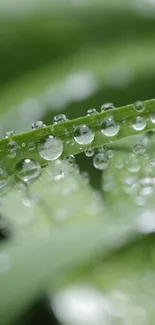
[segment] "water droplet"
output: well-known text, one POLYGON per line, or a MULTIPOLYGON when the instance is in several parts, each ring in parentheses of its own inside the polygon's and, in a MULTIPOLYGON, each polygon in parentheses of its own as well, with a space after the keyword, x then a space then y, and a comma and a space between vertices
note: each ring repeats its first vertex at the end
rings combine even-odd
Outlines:
POLYGON ((99 153, 95 155, 93 160, 93 164, 96 169, 100 170, 104 170, 108 167, 109 161, 107 157, 106 157, 104 153, 99 153))
POLYGON ((43 121, 37 121, 33 123, 32 124, 32 129, 34 130, 45 127, 45 123, 44 125, 43 121))
POLYGON ((67 121, 66 115, 63 114, 59 114, 55 116, 53 120, 53 123, 56 124, 62 123, 66 121, 67 121))
POLYGON ((98 152, 100 152, 104 153, 108 150, 107 145, 104 145, 98 148, 98 152))
POLYGON ((98 111, 94 108, 90 109, 87 111, 87 116, 94 115, 94 114, 98 114, 98 111))
POLYGON ((146 126, 146 119, 143 117, 139 116, 137 117, 136 118, 136 119, 132 124, 133 129, 137 131, 139 131, 143 130, 146 126))
POLYGON ((109 117, 110 118, 105 118, 101 126, 101 130, 104 135, 109 137, 117 135, 120 129, 120 126, 113 118, 109 117))
POLYGON ((41 173, 41 168, 40 164, 36 161, 29 159, 24 159, 17 164, 16 169, 16 174, 19 179, 25 182, 29 182, 34 180, 34 179, 38 178, 38 177, 41 173))
POLYGON ((107 150, 106 153, 106 157, 110 159, 114 157, 114 155, 115 155, 113 150, 107 150))
POLYGON ((14 131, 7 131, 5 134, 5 138, 8 138, 14 136, 15 132, 14 134, 14 131))
POLYGON ((71 155, 65 159, 70 163, 68 164, 74 165, 75 163, 75 156, 74 155, 71 155))
POLYGON ((128 159, 127 163, 127 167, 129 171, 135 173, 133 172, 137 173, 140 169, 141 168, 140 163, 136 156, 133 154, 131 154, 128 159))
POLYGON ((36 147, 35 143, 31 142, 31 144, 30 142, 28 146, 29 150, 29 151, 33 151, 36 147))
POLYGON ((8 144, 9 151, 8 149, 8 155, 10 158, 14 158, 16 155, 16 151, 18 148, 18 144, 14 141, 10 141, 8 144))
POLYGON ((94 149, 92 148, 87 149, 85 151, 85 155, 88 157, 92 157, 94 154, 94 149))
POLYGON ((75 141, 79 144, 86 145, 92 143, 92 142, 94 139, 95 135, 93 131, 86 125, 80 125, 82 126, 78 126, 75 131, 74 136, 75 141))
POLYGON ((38 145, 38 149, 40 156, 46 160, 55 160, 59 158, 62 154, 63 150, 63 144, 61 140, 60 139, 53 136, 50 136, 48 137, 38 145))
POLYGON ((150 163, 154 168, 155 166, 155 157, 153 157, 152 159, 151 157, 150 163))
POLYGON ((145 108, 144 102, 142 101, 136 101, 133 105, 134 109, 138 112, 144 112, 145 108))
POLYGON ((106 103, 101 106, 101 110, 102 112, 110 110, 115 109, 115 107, 113 103, 106 103))
POLYGON ((153 124, 154 122, 155 124, 155 112, 153 112, 152 114, 151 112, 150 119, 153 124))
POLYGON ((7 174, 6 170, 2 167, 0 167, 0 188, 4 187, 7 183, 7 174))
POLYGON ((137 142, 134 146, 133 151, 135 155, 140 156, 144 154, 145 152, 145 148, 143 144, 139 142, 137 142))

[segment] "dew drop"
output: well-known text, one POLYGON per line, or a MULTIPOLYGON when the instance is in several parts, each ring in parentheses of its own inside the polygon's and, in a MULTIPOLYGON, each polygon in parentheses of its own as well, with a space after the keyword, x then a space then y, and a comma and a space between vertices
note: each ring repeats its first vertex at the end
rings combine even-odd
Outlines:
POLYGON ((18 148, 18 144, 14 141, 10 141, 8 144, 9 151, 8 149, 8 155, 10 158, 14 158, 16 155, 16 151, 18 148))
POLYGON ((8 138, 14 136, 15 132, 14 134, 14 131, 7 131, 5 134, 5 138, 8 138))
POLYGON ((155 112, 153 112, 152 114, 151 112, 150 119, 153 124, 154 122, 155 124, 155 112))
POLYGON ((63 114, 59 114, 55 116, 53 120, 53 123, 56 124, 62 123, 66 121, 67 121, 66 115, 63 114))
POLYGON ((137 173, 140 169, 141 168, 140 163, 136 156, 133 154, 131 154, 128 159, 127 164, 128 171, 135 173, 137 173))
POLYGON ((34 179, 38 178, 38 177, 41 173, 41 168, 40 164, 36 161, 29 159, 25 159, 21 161, 16 165, 16 174, 19 179, 25 182, 29 182, 34 180, 34 179))
POLYGON ((4 187, 7 183, 7 174, 6 170, 2 167, 0 167, 0 188, 4 187))
POLYGON ((139 131, 143 130, 146 126, 146 119, 143 117, 139 116, 137 117, 136 118, 136 119, 132 124, 133 129, 137 131, 139 131))
POLYGON ((94 149, 92 148, 87 149, 85 151, 85 155, 88 157, 92 157, 94 154, 94 149))
POLYGON ((75 165, 75 156, 74 155, 71 155, 65 159, 69 162, 70 165, 75 165))
POLYGON ((142 101, 136 101, 133 105, 134 109, 138 112, 144 112, 145 108, 144 102, 142 101))
POLYGON ((117 135, 120 129, 120 125, 112 118, 111 117, 104 119, 104 120, 101 126, 101 130, 104 135, 107 136, 111 137, 117 135))
POLYGON ((94 139, 95 135, 93 131, 86 125, 80 125, 82 126, 78 126, 75 131, 74 136, 75 141, 79 144, 86 145, 92 143, 92 142, 94 139))
POLYGON ((106 157, 110 159, 114 157, 114 155, 115 155, 113 150, 107 150, 106 153, 106 157))
POLYGON ((38 149, 40 156, 46 160, 55 160, 59 158, 62 154, 63 150, 63 144, 61 140, 60 139, 53 136, 50 136, 48 137, 38 145, 38 149))
POLYGON ((104 153, 99 153, 95 155, 93 160, 93 164, 96 169, 100 170, 104 170, 108 167, 109 161, 107 157, 106 157, 104 153))
POLYGON ((36 147, 35 143, 31 142, 32 143, 29 143, 28 147, 29 151, 33 151, 36 147))
POLYGON ((42 122, 44 121, 37 121, 33 123, 32 124, 32 129, 34 130, 45 127, 46 125, 42 122))
POLYGON ((101 110, 102 112, 110 110, 115 109, 115 107, 113 103, 106 103, 101 106, 101 110))
POLYGON ((90 180, 89 173, 86 171, 82 171, 81 173, 81 177, 82 176, 85 183, 88 184, 89 184, 90 180))
POLYGON ((139 142, 137 142, 134 146, 133 151, 135 155, 140 156, 144 154, 145 152, 145 148, 143 144, 139 142))
POLYGON ((87 111, 87 116, 92 116, 90 115, 98 114, 98 111, 94 108, 90 109, 87 111))

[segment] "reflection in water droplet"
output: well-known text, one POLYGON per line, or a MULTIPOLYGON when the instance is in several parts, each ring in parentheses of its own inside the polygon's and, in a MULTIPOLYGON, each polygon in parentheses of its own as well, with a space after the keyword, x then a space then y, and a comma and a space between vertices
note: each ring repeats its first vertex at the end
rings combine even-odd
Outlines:
POLYGON ((112 118, 111 117, 104 119, 103 124, 102 122, 101 129, 102 133, 106 136, 113 137, 111 136, 116 136, 118 133, 120 129, 120 125, 112 118))
POLYGON ((48 137, 38 145, 38 149, 40 156, 46 160, 55 160, 59 158, 62 154, 63 150, 63 144, 61 140, 60 139, 53 136, 50 136, 48 137))
POLYGON ((87 149, 85 151, 85 155, 88 157, 92 157, 94 154, 94 149, 92 148, 87 149))
POLYGON ((94 115, 94 114, 98 114, 98 111, 94 108, 90 109, 87 111, 87 116, 94 115))
POLYGON ((33 123, 32 124, 32 129, 34 130, 45 127, 45 123, 44 125, 43 121, 37 121, 33 123))
POLYGON ((145 149, 144 145, 142 143, 138 142, 134 145, 133 151, 135 155, 139 156, 144 154, 146 150, 145 149))
POLYGON ((41 172, 41 168, 40 164, 36 161, 29 159, 24 159, 17 164, 16 169, 16 174, 19 179, 25 182, 29 182, 34 180, 35 179, 39 176, 41 172))
POLYGON ((106 103, 102 105, 101 108, 101 112, 107 111, 110 110, 115 109, 115 107, 113 103, 106 103))
POLYGON ((155 112, 153 112, 152 114, 151 112, 150 119, 153 124, 154 122, 155 124, 155 112))
POLYGON ((132 124, 133 129, 137 131, 139 131, 143 130, 146 126, 146 119, 144 117, 140 116, 136 117, 136 119, 132 124))
POLYGON ((67 121, 66 115, 62 114, 59 114, 55 116, 53 120, 54 125, 55 124, 59 124, 64 122, 67 121))
POLYGON ((86 145, 92 143, 94 139, 95 135, 95 133, 86 125, 80 125, 82 126, 78 126, 75 131, 74 136, 75 141, 79 144, 86 145))
POLYGON ((134 108, 137 112, 144 112, 145 108, 144 102, 142 101, 138 101, 133 104, 134 108))
POLYGON ((109 161, 109 160, 105 155, 104 153, 99 153, 95 155, 93 160, 93 164, 96 169, 100 170, 104 170, 108 167, 109 161))

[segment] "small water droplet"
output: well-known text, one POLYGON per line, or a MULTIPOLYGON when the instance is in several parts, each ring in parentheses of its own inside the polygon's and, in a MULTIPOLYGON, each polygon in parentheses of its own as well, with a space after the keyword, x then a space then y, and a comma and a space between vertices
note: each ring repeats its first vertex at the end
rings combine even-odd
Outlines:
POLYGON ((8 155, 10 158, 14 158, 16 155, 16 151, 18 148, 18 144, 14 141, 10 141, 8 144, 9 151, 8 149, 8 155))
POLYGON ((145 108, 144 102, 142 101, 136 101, 133 105, 134 109, 138 112, 144 112, 145 108))
POLYGON ((116 136, 118 133, 120 129, 120 125, 111 117, 107 118, 105 118, 101 126, 101 130, 104 135, 109 137, 116 136))
POLYGON ((102 112, 110 110, 115 109, 115 107, 113 103, 106 103, 101 106, 101 110, 102 112))
POLYGON ((92 143, 94 139, 95 135, 93 131, 86 125, 80 125, 82 126, 78 126, 75 131, 74 136, 75 141, 79 144, 86 145, 92 143))
POLYGON ((2 167, 0 167, 0 188, 4 187, 7 183, 7 174, 6 170, 2 167))
POLYGON ((123 160, 121 159, 117 159, 115 163, 115 167, 118 169, 122 169, 124 166, 123 160))
POLYGON ((87 171, 83 171, 82 170, 81 175, 83 178, 85 183, 88 184, 89 184, 90 180, 89 173, 87 171))
POLYGON ((33 151, 36 147, 35 143, 31 142, 31 144, 30 142, 28 146, 29 150, 29 151, 33 151))
POLYGON ((145 152, 145 148, 143 144, 139 142, 137 142, 134 146, 133 151, 135 155, 140 156, 144 154, 145 152))
POLYGON ((62 123, 68 120, 66 117, 67 116, 63 114, 59 114, 55 116, 53 120, 53 123, 56 124, 62 123))
POLYGON ((104 153, 99 153, 95 155, 93 160, 93 164, 96 169, 100 170, 104 170, 108 167, 109 161, 107 157, 106 157, 104 153))
POLYGON ((41 168, 40 164, 36 161, 29 159, 24 159, 17 164, 16 169, 16 174, 19 179, 25 182, 29 182, 34 180, 34 179, 38 178, 38 177, 41 173, 41 168))
POLYGON ((94 108, 90 109, 87 111, 87 116, 92 116, 90 115, 98 114, 98 111, 94 108))
POLYGON ((140 169, 141 168, 140 163, 136 156, 134 154, 130 154, 127 162, 127 167, 130 172, 137 173, 140 169))
POLYGON ((14 134, 14 131, 7 131, 5 134, 5 138, 8 138, 14 136, 15 132, 14 134))
POLYGON ((74 155, 71 155, 65 159, 70 163, 68 164, 74 165, 75 163, 75 156, 74 155))
POLYGON ((63 144, 61 140, 60 139, 53 136, 50 136, 48 137, 38 145, 38 149, 40 156, 46 160, 55 160, 59 158, 62 154, 63 150, 63 144))
POLYGON ((43 121, 37 121, 33 123, 32 124, 32 129, 34 130, 45 127, 45 123, 44 125, 43 121))
POLYGON ((94 149, 92 148, 87 149, 85 151, 85 155, 88 157, 92 157, 94 154, 94 149))
POLYGON ((150 163, 154 168, 155 166, 155 157, 153 157, 152 159, 151 157, 150 163))
POLYGON ((155 124, 155 112, 153 112, 152 114, 151 112, 150 119, 153 124, 154 122, 155 124))
POLYGON ((139 131, 143 130, 146 126, 146 119, 144 117, 140 116, 136 117, 136 119, 132 124, 133 129, 137 131, 139 131))
POLYGON ((106 157, 110 159, 114 157, 114 155, 115 155, 113 150, 107 150, 106 153, 106 157))

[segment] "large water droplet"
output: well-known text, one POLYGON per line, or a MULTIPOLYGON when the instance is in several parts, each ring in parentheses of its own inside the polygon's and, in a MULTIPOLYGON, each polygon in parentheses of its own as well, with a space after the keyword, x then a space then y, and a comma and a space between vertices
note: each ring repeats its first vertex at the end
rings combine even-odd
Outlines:
POLYGON ((17 164, 16 169, 16 174, 19 179, 25 182, 29 182, 34 180, 35 179, 39 176, 41 172, 41 168, 39 163, 36 161, 29 159, 24 159, 17 164))
POLYGON ((46 160, 55 160, 59 158, 62 154, 63 150, 63 144, 61 140, 60 139, 53 136, 50 136, 48 137, 38 145, 38 149, 40 156, 46 160))
POLYGON ((134 109, 138 112, 143 112, 145 110, 145 106, 143 101, 136 101, 133 105, 134 109))
POLYGON ((86 145, 92 143, 93 139, 94 141, 95 133, 86 125, 80 125, 82 126, 78 126, 75 131, 74 136, 75 141, 79 144, 86 145))
POLYGON ((105 155, 104 153, 99 153, 95 155, 93 160, 93 164, 96 169, 100 170, 104 170, 108 167, 109 161, 109 160, 105 155))
POLYGON ((87 149, 85 151, 85 155, 88 157, 92 157, 94 154, 94 149, 92 148, 87 149))
POLYGON ((2 167, 0 167, 0 188, 4 187, 7 183, 7 174, 6 170, 2 167))
POLYGON ((62 123, 66 121, 67 121, 66 115, 62 114, 59 114, 55 116, 53 120, 54 124, 57 124, 62 123))
POLYGON ((155 124, 155 112, 153 112, 152 114, 151 112, 150 119, 153 124, 154 122, 155 124))
POLYGON ((133 129, 137 131, 139 131, 143 130, 146 126, 146 119, 144 117, 140 116, 136 117, 136 119, 132 124, 133 129))
POLYGON ((94 115, 94 114, 98 114, 98 111, 94 108, 90 109, 87 111, 87 116, 94 115))
POLYGON ((101 108, 102 113, 103 111, 107 111, 110 110, 115 109, 115 107, 113 103, 106 103, 102 105, 101 108))
POLYGON ((117 135, 120 129, 120 125, 111 117, 107 118, 105 118, 101 126, 101 130, 103 134, 109 137, 117 135))

